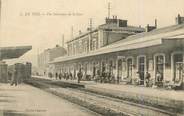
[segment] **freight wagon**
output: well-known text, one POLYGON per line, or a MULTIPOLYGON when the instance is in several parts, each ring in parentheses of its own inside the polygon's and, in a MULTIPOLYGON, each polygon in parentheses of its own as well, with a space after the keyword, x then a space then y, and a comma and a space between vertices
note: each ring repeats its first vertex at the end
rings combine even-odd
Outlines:
POLYGON ((12 65, 10 65, 8 66, 7 64, 3 63, 0 64, 0 77, 1 75, 0 82, 1 82, 5 83, 11 81, 12 78, 15 70, 17 71, 17 74, 19 82, 20 83, 25 80, 31 78, 32 64, 29 62, 25 62, 27 63, 16 63, 12 65))

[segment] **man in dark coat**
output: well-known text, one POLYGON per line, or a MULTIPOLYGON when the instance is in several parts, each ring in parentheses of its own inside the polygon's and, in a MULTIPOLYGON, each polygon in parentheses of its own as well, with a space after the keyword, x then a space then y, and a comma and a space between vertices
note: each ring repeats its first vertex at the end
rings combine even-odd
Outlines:
POLYGON ((59 80, 61 80, 62 76, 61 71, 59 74, 59 80))
POLYGON ((149 72, 146 72, 145 77, 146 81, 145 79, 146 83, 147 88, 149 85, 150 80, 151 76, 149 72))
POLYGON ((77 74, 78 79, 78 83, 80 83, 81 80, 83 75, 81 70, 81 68, 77 74))

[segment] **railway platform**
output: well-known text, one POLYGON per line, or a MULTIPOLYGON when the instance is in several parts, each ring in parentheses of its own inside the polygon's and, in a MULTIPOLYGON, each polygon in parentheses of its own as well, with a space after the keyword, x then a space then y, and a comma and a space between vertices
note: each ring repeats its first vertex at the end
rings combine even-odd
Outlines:
POLYGON ((0 83, 0 116, 62 116, 97 116, 99 115, 95 113, 78 105, 72 103, 66 100, 59 97, 46 92, 39 89, 26 84, 21 84, 17 86, 11 86, 8 84, 4 84, 0 83))
MULTIPOLYGON (((102 83, 98 83, 91 81, 82 81, 79 83, 80 85, 84 85, 85 90, 96 93, 120 99, 134 102, 142 104, 146 104, 152 106, 159 107, 167 109, 167 108, 171 108, 176 110, 180 110, 180 112, 184 112, 184 91, 182 90, 168 90, 161 88, 155 88, 139 86, 130 85, 120 84, 112 84, 102 83)), ((79 84, 76 82, 78 81, 75 80, 63 80, 65 79, 59 80, 51 79, 52 81, 57 82, 63 82, 73 84, 79 84)), ((39 78, 47 78, 45 77, 36 77, 39 78)))

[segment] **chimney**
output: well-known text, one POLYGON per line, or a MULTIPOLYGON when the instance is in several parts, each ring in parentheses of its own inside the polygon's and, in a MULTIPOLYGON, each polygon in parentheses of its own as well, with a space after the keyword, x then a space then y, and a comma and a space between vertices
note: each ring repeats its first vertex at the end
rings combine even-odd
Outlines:
POLYGON ((83 34, 82 33, 81 29, 80 31, 79 29, 79 35, 83 34))
POLYGON ((155 19, 155 25, 154 26, 150 26, 148 23, 146 27, 146 32, 152 31, 153 30, 157 28, 157 19, 155 19))
POLYGON ((87 31, 90 31, 90 28, 88 26, 87 31))
POLYGON ((154 26, 150 26, 148 23, 146 27, 146 32, 149 32, 155 29, 157 28, 154 26))
POLYGON ((178 14, 178 16, 176 18, 176 24, 180 24, 180 14, 178 14))
POLYGON ((179 13, 178 15, 175 20, 176 20, 176 24, 178 25, 184 23, 184 17, 181 17, 179 13))

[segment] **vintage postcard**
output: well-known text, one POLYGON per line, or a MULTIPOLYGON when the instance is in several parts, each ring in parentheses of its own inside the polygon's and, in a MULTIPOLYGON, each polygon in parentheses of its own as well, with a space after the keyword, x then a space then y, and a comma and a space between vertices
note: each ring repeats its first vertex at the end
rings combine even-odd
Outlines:
POLYGON ((0 116, 183 116, 184 114, 184 15, 184 0, 0 0, 0 116))

